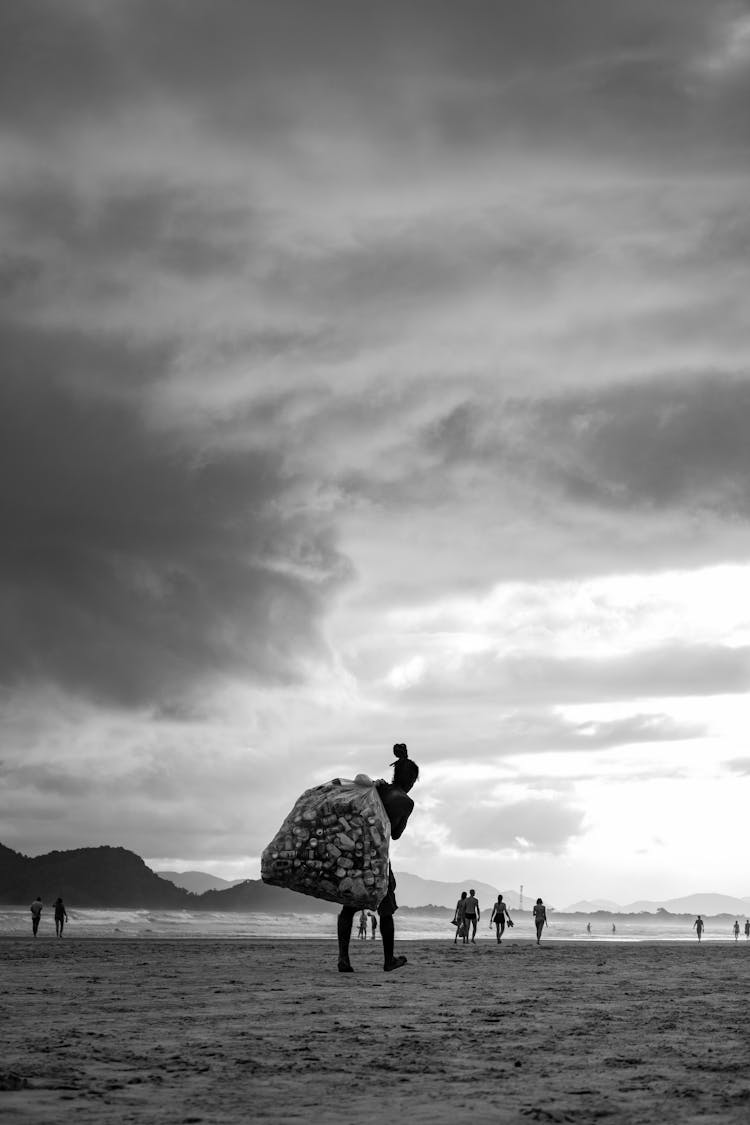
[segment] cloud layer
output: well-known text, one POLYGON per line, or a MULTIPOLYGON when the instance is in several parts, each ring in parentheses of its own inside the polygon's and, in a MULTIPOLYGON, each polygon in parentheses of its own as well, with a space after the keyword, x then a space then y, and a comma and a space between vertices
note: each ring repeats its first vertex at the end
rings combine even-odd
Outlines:
MULTIPOLYGON (((750 25, 745 5, 678 0, 654 3, 385 3, 368 10, 341 0, 100 4, 28 0, 0 11, 0 330, 4 364, 0 388, 0 684, 10 844, 28 848, 120 841, 154 857, 254 864, 265 834, 313 775, 385 768, 388 744, 406 737, 433 776, 407 857, 431 867, 503 855, 595 871, 596 816, 613 821, 607 784, 626 765, 645 788, 657 776, 688 787, 712 770, 737 787, 745 776, 737 715, 748 687, 750 628, 741 599, 750 547, 750 458, 744 423, 750 409, 747 209, 750 25), (479 784, 507 782, 472 822, 466 798, 457 828, 445 795, 462 769, 479 784), (74 809, 79 839, 60 823, 59 803, 74 809)), ((663 878, 683 861, 688 847, 676 827, 663 878)))

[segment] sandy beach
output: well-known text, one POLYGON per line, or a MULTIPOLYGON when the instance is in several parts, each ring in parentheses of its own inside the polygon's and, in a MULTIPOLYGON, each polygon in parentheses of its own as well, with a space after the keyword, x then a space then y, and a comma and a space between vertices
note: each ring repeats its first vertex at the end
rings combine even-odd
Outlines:
POLYGON ((410 964, 394 974, 382 973, 380 942, 353 943, 354 975, 337 974, 334 941, 84 940, 0 938, 3 978, 0 1115, 7 1123, 81 1122, 121 1123, 353 1122, 382 1119, 383 1111, 416 1122, 448 1122, 469 1111, 474 1122, 745 1122, 750 1114, 750 1029, 745 1000, 750 948, 739 945, 557 943, 460 946, 435 941, 402 945, 410 964))

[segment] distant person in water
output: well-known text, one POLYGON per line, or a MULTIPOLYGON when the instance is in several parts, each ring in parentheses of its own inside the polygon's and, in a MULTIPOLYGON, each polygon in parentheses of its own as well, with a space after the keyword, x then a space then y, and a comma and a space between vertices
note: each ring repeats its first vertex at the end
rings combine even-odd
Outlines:
POLYGON ((456 905, 453 922, 456 927, 456 932, 454 938, 454 944, 457 943, 459 936, 463 938, 463 943, 466 943, 467 939, 465 917, 465 906, 468 895, 466 891, 463 891, 456 905))
POLYGON ((537 944, 540 944, 543 928, 547 924, 546 909, 541 898, 537 898, 536 902, 533 908, 533 914, 536 930, 536 936, 537 944))
MULTIPOLYGON (((405 830, 408 819, 415 805, 408 793, 419 778, 419 766, 408 757, 407 745, 397 743, 393 748, 396 760, 393 764, 393 780, 390 784, 382 780, 375 783, 390 823, 392 840, 398 840, 405 830)), ((400 968, 408 962, 405 956, 394 957, 395 928, 393 915, 398 908, 395 896, 396 881, 389 863, 387 892, 377 909, 380 919, 380 927, 384 956, 384 971, 392 971, 400 968)), ((337 923, 339 952, 338 971, 344 973, 354 972, 349 957, 349 944, 356 907, 345 905, 339 914, 337 923)))
POLYGON ((58 897, 55 901, 54 906, 54 912, 56 935, 58 938, 62 938, 64 925, 68 918, 62 897, 58 897))
POLYGON ((744 931, 746 939, 750 938, 750 920, 746 920, 744 927, 744 931))
POLYGON ((467 939, 471 927, 471 943, 475 943, 477 927, 478 922, 481 916, 478 900, 474 888, 469 890, 469 895, 465 901, 464 912, 465 927, 467 939))
POLYGON ((358 933, 358 938, 361 940, 366 940, 367 936, 367 914, 363 908, 359 916, 358 933))
POLYGON ((375 914, 371 912, 369 915, 371 926, 372 933, 371 934, 371 939, 375 940, 376 936, 377 924, 378 926, 377 918, 375 914))
POLYGON ((592 923, 588 922, 586 927, 587 931, 587 934, 591 935, 591 924, 592 923))
POLYGON ((508 911, 502 894, 499 894, 496 902, 493 907, 489 925, 491 929, 494 921, 496 929, 496 940, 499 945, 501 942, 505 927, 507 916, 508 925, 512 927, 513 923, 508 911))
POLYGON ((41 916, 43 908, 42 898, 38 896, 30 906, 30 910, 32 918, 32 930, 33 936, 37 936, 41 916))
POLYGON ((616 932, 616 926, 613 922, 612 927, 612 933, 615 934, 616 932))
POLYGON ((735 941, 737 941, 740 933, 740 926, 738 920, 736 920, 733 926, 733 930, 735 941))
POLYGON ((693 924, 693 928, 696 929, 698 940, 701 941, 702 935, 705 925, 700 915, 699 914, 693 924))

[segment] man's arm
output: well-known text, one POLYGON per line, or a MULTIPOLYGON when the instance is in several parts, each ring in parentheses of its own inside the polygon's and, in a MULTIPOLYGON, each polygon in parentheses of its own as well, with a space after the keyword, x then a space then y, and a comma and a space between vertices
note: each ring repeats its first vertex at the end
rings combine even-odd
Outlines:
POLYGON ((396 793, 386 790, 381 792, 381 797, 391 825, 391 839, 396 840, 400 838, 406 827, 410 815, 414 807, 413 801, 403 793, 396 793))
POLYGON ((391 840, 398 840, 402 835, 407 825, 409 813, 406 813, 406 815, 402 815, 395 818, 391 822, 391 840))

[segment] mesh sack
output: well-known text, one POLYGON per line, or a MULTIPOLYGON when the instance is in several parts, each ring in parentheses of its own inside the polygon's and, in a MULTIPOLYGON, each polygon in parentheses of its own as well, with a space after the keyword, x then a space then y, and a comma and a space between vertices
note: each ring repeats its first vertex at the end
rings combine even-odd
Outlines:
POLYGON ((388 887, 388 857, 390 837, 390 823, 374 782, 363 773, 352 780, 336 779, 303 792, 261 857, 261 876, 264 882, 339 904, 375 909, 386 895, 388 887))

